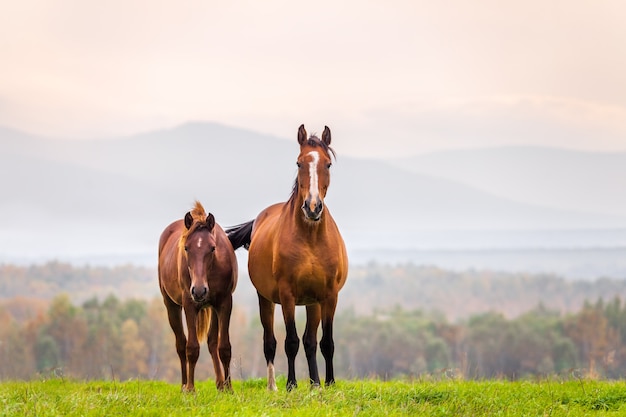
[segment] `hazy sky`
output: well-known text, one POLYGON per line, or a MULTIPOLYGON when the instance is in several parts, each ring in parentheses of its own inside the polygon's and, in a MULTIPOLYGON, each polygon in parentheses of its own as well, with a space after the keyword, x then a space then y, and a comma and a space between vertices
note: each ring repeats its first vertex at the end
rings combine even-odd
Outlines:
POLYGON ((301 2, 297 1, 113 0, 99 2, 79 0, 22 0, 0 2, 0 125, 45 135, 75 138, 101 138, 169 127, 193 120, 212 121, 295 139, 298 124, 305 123, 310 131, 321 132, 325 123, 331 127, 337 152, 363 156, 404 155, 442 149, 513 144, 533 144, 595 150, 626 150, 626 2, 575 0, 468 1, 362 0, 301 2))

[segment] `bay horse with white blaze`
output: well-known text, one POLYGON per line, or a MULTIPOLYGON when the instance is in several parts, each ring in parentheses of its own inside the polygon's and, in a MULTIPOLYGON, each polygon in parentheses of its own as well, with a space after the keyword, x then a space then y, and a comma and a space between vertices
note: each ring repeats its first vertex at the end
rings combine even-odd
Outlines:
POLYGON ((305 305, 307 316, 303 342, 312 386, 320 386, 316 355, 317 347, 317 330, 321 320, 323 333, 319 346, 326 363, 326 386, 334 383, 333 357, 334 353, 333 322, 339 291, 346 281, 348 266, 346 248, 337 226, 324 202, 330 180, 331 155, 335 152, 330 148, 331 134, 329 127, 325 127, 321 139, 315 136, 308 137, 303 124, 298 129, 299 154, 297 160, 298 172, 289 201, 268 206, 254 220, 226 230, 234 249, 245 246, 249 249, 248 269, 250 278, 258 293, 260 316, 264 331, 263 338, 265 356, 267 363, 267 386, 269 390, 276 390, 274 365, 276 342, 273 328, 275 304, 281 304, 286 329, 285 350, 288 361, 287 391, 297 387, 294 365, 300 342, 297 334, 295 320, 295 305, 305 305))
POLYGON ((160 288, 167 311, 169 323, 175 335, 177 352, 180 360, 183 392, 193 392, 195 367, 199 356, 200 342, 208 341, 208 348, 214 365, 217 389, 222 390, 232 390, 230 375, 231 347, 229 336, 229 326, 232 307, 232 294, 236 286, 238 273, 236 257, 230 242, 225 232, 215 221, 214 217, 210 212, 207 216, 202 205, 196 201, 194 208, 181 219, 170 224, 161 235, 159 243, 158 275, 160 288), (182 310, 184 310, 188 336, 186 338, 182 319, 182 310))

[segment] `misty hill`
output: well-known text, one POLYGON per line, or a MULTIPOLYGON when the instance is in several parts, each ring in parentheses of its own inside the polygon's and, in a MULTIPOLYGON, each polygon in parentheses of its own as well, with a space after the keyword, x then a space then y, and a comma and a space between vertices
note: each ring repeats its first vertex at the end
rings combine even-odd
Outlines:
MULTIPOLYGON (((224 227, 251 219, 267 205, 288 198, 295 175, 295 161, 298 151, 295 136, 287 140, 211 123, 191 123, 176 128, 121 138, 85 141, 42 138, 0 128, 0 177, 3 183, 0 198, 0 257, 29 259, 50 257, 94 259, 99 256, 123 255, 156 258, 156 242, 161 231, 168 223, 182 216, 198 198, 224 227)), ((411 172, 386 161, 357 159, 338 154, 327 202, 343 233, 349 249, 432 247, 459 244, 458 232, 471 240, 489 235, 483 231, 497 231, 613 228, 626 227, 626 216, 564 209, 547 208, 537 204, 520 203, 438 175, 411 172), (446 231, 445 239, 432 238, 437 231, 446 231)), ((332 139, 339 144, 341 136, 332 139)), ((528 170, 538 169, 534 163, 528 170)))
POLYGON ((435 176, 468 185, 511 200, 564 210, 575 210, 624 216, 626 212, 626 194, 623 189, 626 182, 626 152, 602 153, 535 147, 502 147, 496 148, 436 152, 388 161, 410 172, 435 176))

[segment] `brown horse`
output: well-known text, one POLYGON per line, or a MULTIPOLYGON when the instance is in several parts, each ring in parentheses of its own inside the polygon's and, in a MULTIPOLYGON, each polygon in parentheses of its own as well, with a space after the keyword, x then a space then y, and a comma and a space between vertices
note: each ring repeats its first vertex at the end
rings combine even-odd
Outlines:
POLYGON ((321 320, 323 333, 319 344, 326 364, 326 386, 334 383, 333 357, 334 353, 333 322, 339 291, 346 281, 348 264, 345 246, 337 226, 330 213, 324 206, 324 200, 330 181, 331 156, 335 152, 330 148, 331 134, 329 127, 325 127, 321 140, 315 136, 308 137, 302 124, 298 131, 298 142, 301 150, 297 160, 298 171, 291 195, 287 202, 275 204, 262 211, 254 220, 229 229, 227 233, 235 249, 245 245, 249 250, 248 268, 250 277, 258 293, 260 317, 264 330, 264 352, 267 363, 268 390, 276 390, 274 367, 276 344, 273 327, 275 303, 281 304, 286 329, 285 350, 288 360, 287 391, 297 386, 294 365, 300 342, 297 334, 295 320, 295 305, 305 305, 307 314, 303 343, 309 370, 310 381, 313 386, 320 386, 316 356, 317 346, 317 330, 321 320))
POLYGON ((161 234, 159 245, 158 275, 160 288, 167 311, 170 325, 175 335, 177 352, 180 359, 182 380, 182 392, 194 392, 194 373, 200 350, 199 342, 206 340, 208 335, 208 349, 211 355, 215 372, 217 389, 222 390, 232 390, 230 375, 231 347, 229 336, 229 325, 232 307, 232 294, 237 284, 237 264, 234 251, 224 230, 217 224, 211 212, 207 215, 202 205, 197 201, 192 211, 186 213, 185 217, 170 224, 161 234), (188 338, 185 337, 181 311, 184 309, 188 338))

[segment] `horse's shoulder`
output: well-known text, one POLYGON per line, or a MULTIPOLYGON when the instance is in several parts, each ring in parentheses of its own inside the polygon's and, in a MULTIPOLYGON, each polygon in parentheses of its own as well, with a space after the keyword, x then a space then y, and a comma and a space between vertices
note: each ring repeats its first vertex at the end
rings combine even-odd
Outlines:
POLYGON ((270 206, 261 211, 255 219, 253 229, 253 233, 261 227, 266 227, 271 225, 275 223, 279 217, 282 211, 282 209, 285 203, 278 203, 270 206))
POLYGON ((278 203, 271 205, 266 208, 260 212, 257 218, 270 216, 277 215, 280 213, 285 205, 285 203, 278 203))

